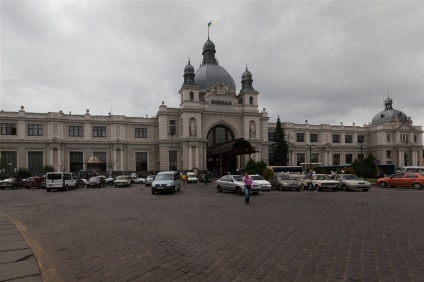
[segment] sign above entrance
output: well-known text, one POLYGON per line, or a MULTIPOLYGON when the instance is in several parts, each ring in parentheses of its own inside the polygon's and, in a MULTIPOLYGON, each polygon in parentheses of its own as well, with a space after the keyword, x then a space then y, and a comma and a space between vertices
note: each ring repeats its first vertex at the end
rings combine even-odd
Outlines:
POLYGON ((231 106, 232 105, 232 101, 218 100, 211 100, 211 104, 218 105, 227 105, 231 106))

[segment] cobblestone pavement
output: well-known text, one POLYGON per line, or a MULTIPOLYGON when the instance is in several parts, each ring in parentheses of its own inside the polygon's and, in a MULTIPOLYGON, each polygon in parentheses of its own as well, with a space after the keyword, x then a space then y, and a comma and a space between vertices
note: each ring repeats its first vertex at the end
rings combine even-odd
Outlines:
POLYGON ((154 195, 143 185, 134 185, 129 188, 118 188, 80 189, 63 192, 47 192, 43 190, 0 190, 0 211, 16 218, 25 225, 50 259, 41 263, 57 269, 63 281, 306 281, 424 281, 424 190, 412 190, 374 187, 370 192, 292 192, 278 191, 262 192, 251 197, 251 204, 245 204, 242 196, 229 193, 218 193, 214 186, 199 183, 184 185, 182 191, 175 194, 154 195))

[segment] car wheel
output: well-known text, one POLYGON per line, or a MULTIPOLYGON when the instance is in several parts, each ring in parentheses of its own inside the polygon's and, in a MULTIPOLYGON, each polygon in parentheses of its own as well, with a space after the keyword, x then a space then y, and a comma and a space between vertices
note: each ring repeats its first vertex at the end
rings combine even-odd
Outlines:
POLYGON ((342 186, 342 190, 345 191, 347 191, 347 187, 344 183, 342 186))
MULTIPOLYGON (((46 189, 47 192, 50 192, 52 190, 50 189, 46 189)), ((3 189, 2 188, 2 190, 3 190, 3 189)))
POLYGON ((385 182, 380 182, 379 186, 385 188, 383 187, 387 187, 387 183, 385 182))
POLYGON ((318 191, 319 190, 319 186, 317 185, 315 185, 315 190, 318 191))
POLYGON ((237 193, 235 194, 242 195, 242 191, 240 187, 236 187, 235 192, 237 193))
POLYGON ((14 185, 13 188, 14 189, 16 190, 17 189, 17 185, 14 185))
POLYGON ((412 187, 416 189, 421 189, 422 187, 423 186, 419 183, 414 183, 412 187))
POLYGON ((370 190, 368 189, 362 189, 362 191, 367 192, 370 190))
POLYGON ((219 192, 221 192, 222 194, 223 191, 221 187, 222 186, 217 186, 218 193, 219 192))
POLYGON ((281 191, 283 190, 282 186, 280 185, 279 184, 278 190, 281 191))
POLYGON ((151 191, 154 196, 155 192, 152 190, 153 191, 151 191))

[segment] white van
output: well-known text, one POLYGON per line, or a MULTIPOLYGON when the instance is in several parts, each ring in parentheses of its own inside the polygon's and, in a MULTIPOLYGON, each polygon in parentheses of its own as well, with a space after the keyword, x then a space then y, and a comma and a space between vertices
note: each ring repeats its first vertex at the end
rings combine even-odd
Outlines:
POLYGON ((401 167, 396 171, 399 172, 420 172, 420 171, 424 173, 424 166, 403 166, 405 167, 401 167))
POLYGON ((154 180, 151 185, 151 190, 153 195, 157 192, 168 192, 175 193, 176 191, 180 191, 181 187, 180 174, 176 171, 162 171, 157 174, 154 180))
POLYGON ((46 175, 46 191, 49 192, 53 189, 58 189, 68 191, 66 190, 72 189, 70 188, 75 189, 77 186, 77 179, 72 173, 66 172, 48 172, 46 175))

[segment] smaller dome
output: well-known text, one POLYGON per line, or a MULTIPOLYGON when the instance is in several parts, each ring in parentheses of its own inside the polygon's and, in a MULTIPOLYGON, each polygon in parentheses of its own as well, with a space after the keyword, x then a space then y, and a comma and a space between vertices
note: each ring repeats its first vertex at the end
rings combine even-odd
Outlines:
POLYGON ((392 105, 393 101, 389 96, 385 101, 385 105, 392 105))
POLYGON ((187 62, 189 63, 185 66, 184 70, 184 74, 186 74, 190 73, 194 74, 195 70, 194 68, 190 63, 190 61, 187 62))
POLYGON ((252 79, 252 75, 250 71, 248 71, 247 67, 246 70, 242 75, 242 80, 251 79, 252 79))
POLYGON ((203 47, 203 50, 211 50, 209 49, 215 50, 215 45, 208 37, 208 39, 205 43, 203 47))
POLYGON ((374 116, 371 123, 375 125, 376 124, 380 124, 388 122, 398 121, 403 122, 407 122, 408 120, 407 115, 402 112, 393 108, 392 105, 393 101, 390 97, 385 100, 385 110, 381 111, 381 112, 374 116))

